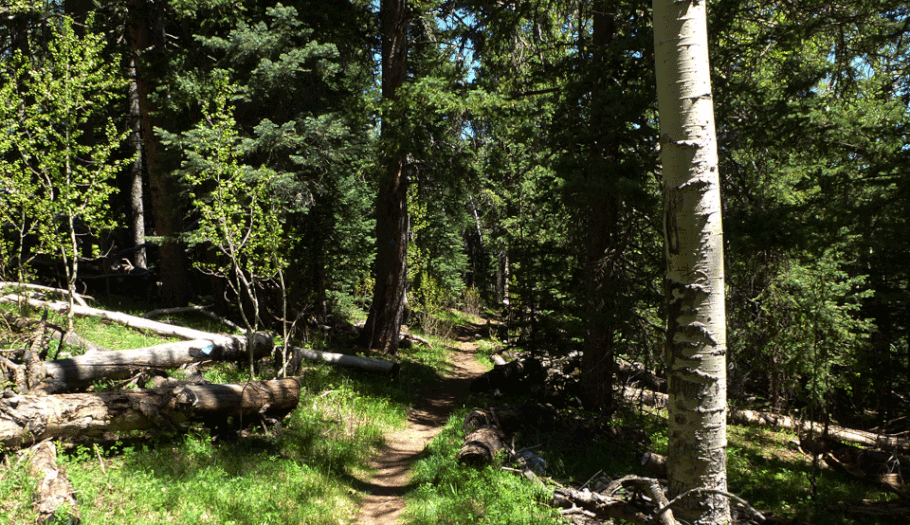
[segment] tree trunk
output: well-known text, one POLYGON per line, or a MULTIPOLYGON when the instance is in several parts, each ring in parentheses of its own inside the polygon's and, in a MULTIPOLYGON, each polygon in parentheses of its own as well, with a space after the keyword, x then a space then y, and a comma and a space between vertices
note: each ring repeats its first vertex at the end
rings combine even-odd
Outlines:
POLYGON ((100 436, 109 432, 122 432, 176 426, 191 420, 234 417, 283 417, 298 405, 301 384, 297 377, 280 380, 220 385, 187 385, 172 389, 118 391, 87 394, 65 394, 49 396, 16 395, 0 399, 0 444, 6 447, 19 447, 47 439, 59 439, 77 436, 100 436))
MULTIPOLYGON (((587 182, 589 199, 586 262, 585 270, 587 283, 586 298, 587 322, 581 371, 581 380, 586 406, 589 410, 609 415, 612 409, 615 327, 610 318, 616 314, 615 292, 619 276, 616 269, 616 261, 621 255, 616 236, 619 207, 613 187, 616 171, 592 174, 592 179, 587 182)), ((591 55, 594 67, 598 74, 593 86, 591 128, 599 130, 599 136, 592 146, 593 164, 604 166, 615 165, 619 155, 619 141, 612 137, 614 127, 607 124, 616 120, 609 105, 601 103, 612 81, 605 76, 610 74, 607 44, 614 38, 616 30, 613 14, 608 14, 606 0, 599 0, 593 4, 593 47, 591 55)))
MULTIPOLYGON (((160 164, 160 142, 153 129, 151 104, 148 95, 149 89, 140 58, 149 47, 149 24, 152 19, 151 10, 156 8, 146 0, 130 0, 128 5, 129 11, 129 46, 137 62, 136 91, 141 119, 141 134, 145 164, 148 175, 150 198, 155 227, 155 236, 159 238, 159 275, 162 285, 162 298, 165 306, 184 306, 189 299, 189 283, 187 263, 184 257, 184 245, 178 238, 182 230, 178 194, 169 182, 160 164)), ((159 12, 153 16, 162 16, 159 12)), ((160 48, 165 48, 162 41, 160 48)))
POLYGON ((202 361, 239 361, 247 359, 251 351, 254 359, 270 356, 274 345, 272 338, 264 334, 254 334, 249 344, 234 345, 234 340, 230 339, 230 346, 214 345, 210 339, 202 339, 158 345, 146 348, 104 352, 92 352, 77 357, 43 362, 43 380, 32 388, 44 393, 54 393, 78 390, 84 388, 101 379, 118 379, 128 377, 138 369, 153 369, 164 370, 177 368, 190 363, 202 361))
POLYGON ((382 37, 382 97, 389 103, 390 110, 383 114, 381 129, 381 140, 388 152, 385 159, 385 175, 380 178, 376 207, 376 234, 377 252, 375 264, 376 281, 369 315, 361 335, 361 344, 386 354, 397 354, 400 328, 404 309, 407 271, 406 267, 408 234, 407 189, 407 155, 401 148, 401 139, 395 123, 404 118, 403 108, 396 104, 398 88, 404 83, 407 61, 407 2, 403 0, 383 0, 381 11, 382 37))
POLYGON ((397 375, 400 369, 400 365, 393 362, 350 355, 337 353, 325 352, 309 349, 293 347, 293 352, 299 355, 304 359, 315 362, 323 362, 331 365, 357 368, 365 371, 393 375, 397 375))
POLYGON ((58 466, 56 458, 57 454, 56 447, 52 441, 46 439, 30 450, 29 465, 29 470, 32 476, 37 482, 35 493, 35 506, 38 524, 43 524, 48 522, 57 523, 79 523, 78 505, 74 497, 75 491, 62 469, 58 466))
POLYGON ((617 278, 613 266, 616 255, 613 231, 616 219, 616 203, 613 195, 605 195, 590 210, 588 233, 587 266, 587 309, 589 316, 586 326, 581 372, 581 382, 587 409, 609 415, 612 410, 612 400, 614 357, 614 328, 608 320, 615 308, 613 280, 617 278))
MULTIPOLYGON (((665 250, 667 269, 665 282, 668 314, 666 359, 669 379, 669 490, 671 498, 695 487, 726 492, 726 348, 721 210, 715 133, 708 58, 706 10, 705 2, 686 0, 654 0, 654 34, 665 207, 665 250)), ((729 501, 724 497, 708 491, 681 500, 679 516, 699 525, 719 525, 730 521, 729 501)))
POLYGON ((143 195, 143 158, 142 117, 138 83, 137 64, 138 60, 135 55, 135 50, 130 51, 134 54, 129 59, 129 95, 130 143, 132 148, 133 160, 130 166, 129 204, 130 210, 129 218, 130 248, 137 248, 133 254, 133 265, 138 268, 147 269, 147 261, 145 248, 141 247, 145 241, 145 219, 143 195))
POLYGON ((466 435, 464 444, 457 455, 457 460, 468 465, 477 466, 485 466, 493 463, 496 455, 503 448, 505 438, 500 429, 494 426, 487 426, 475 430, 466 435))

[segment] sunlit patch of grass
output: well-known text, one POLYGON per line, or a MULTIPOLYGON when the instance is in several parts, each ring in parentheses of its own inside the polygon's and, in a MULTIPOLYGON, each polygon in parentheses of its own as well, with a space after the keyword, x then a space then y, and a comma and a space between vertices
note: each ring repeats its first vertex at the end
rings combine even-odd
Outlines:
POLYGON ((889 521, 883 517, 881 522, 869 518, 855 519, 830 510, 834 505, 846 502, 874 501, 888 501, 895 496, 883 492, 873 485, 859 482, 839 473, 814 467, 810 457, 796 450, 797 437, 791 433, 777 432, 766 429, 730 425, 728 429, 729 442, 728 451, 728 479, 730 490, 744 498, 757 508, 774 510, 776 513, 814 523, 837 524, 881 523, 905 523, 905 520, 889 521))
POLYGON ((35 488, 35 483, 26 470, 26 463, 18 461, 14 454, 8 453, 3 456, 4 463, 0 468, 0 523, 12 525, 29 525, 36 523, 37 517, 33 505, 33 500, 35 488))
POLYGON ((79 448, 64 462, 73 484, 80 488, 77 495, 84 524, 99 523, 150 523, 273 524, 295 523, 337 524, 340 516, 352 516, 357 506, 345 481, 327 472, 322 453, 287 446, 296 434, 292 432, 283 440, 247 439, 231 443, 212 443, 206 431, 200 430, 172 440, 162 440, 140 449, 113 450, 101 455, 89 448, 79 448), (313 465, 308 456, 321 458, 313 465))
POLYGON ((525 524, 529 525, 562 523, 557 514, 546 503, 551 497, 551 490, 532 483, 522 476, 503 470, 497 466, 489 466, 479 469, 459 464, 455 457, 463 442, 464 434, 461 425, 465 412, 459 412, 452 416, 443 430, 429 445, 422 458, 415 464, 412 482, 416 487, 406 498, 407 504, 403 522, 412 525, 436 524, 457 525, 470 523, 485 524, 525 524))
POLYGON ((213 440, 208 430, 198 427, 182 435, 160 438, 139 448, 121 446, 105 451, 83 446, 64 456, 63 463, 79 492, 78 497, 84 523, 125 524, 140 523, 333 524, 350 521, 355 515, 360 496, 353 486, 353 474, 364 471, 367 461, 382 443, 384 432, 402 425, 405 418, 405 408, 387 399, 362 396, 353 382, 319 366, 318 377, 302 394, 299 408, 285 421, 277 434, 254 436, 228 442, 213 440))

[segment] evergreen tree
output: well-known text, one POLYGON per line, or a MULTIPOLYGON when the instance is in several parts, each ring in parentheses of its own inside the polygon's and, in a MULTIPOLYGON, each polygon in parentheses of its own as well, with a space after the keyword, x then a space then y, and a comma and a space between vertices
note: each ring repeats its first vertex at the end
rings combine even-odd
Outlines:
MULTIPOLYGON (((290 5, 250 3, 242 11, 228 10, 202 1, 174 5, 174 14, 183 20, 187 32, 180 37, 200 44, 182 49, 173 56, 170 82, 174 86, 160 102, 165 105, 169 132, 184 132, 200 120, 200 102, 212 97, 216 68, 229 72, 229 81, 238 87, 235 116, 243 164, 264 167, 275 173, 269 190, 280 197, 284 205, 277 210, 284 236, 289 239, 289 290, 292 310, 324 319, 329 299, 340 306, 347 305, 368 271, 369 222, 365 218, 369 190, 364 175, 372 148, 366 109, 370 94, 370 39, 363 26, 369 13, 366 5, 345 3, 297 2, 290 5)), ((279 316, 275 297, 266 302, 273 318, 279 316)), ((171 151, 179 159, 180 147, 171 151)))
MULTIPOLYGON (((878 294, 875 276, 885 272, 889 281, 896 266, 871 263, 881 251, 881 228, 902 212, 889 207, 906 140, 906 102, 896 96, 894 41, 900 41, 902 15, 885 3, 812 3, 789 6, 730 1, 714 10, 715 63, 721 144, 721 171, 724 185, 728 251, 731 331, 734 397, 744 388, 767 395, 776 409, 790 402, 810 403, 818 417, 824 417, 827 404, 837 392, 852 394, 838 401, 852 403, 871 386, 869 373, 856 383, 843 371, 883 369, 859 364, 870 356, 888 361, 890 371, 904 364, 893 352, 905 341, 899 329, 866 337, 873 328, 866 318, 887 320, 901 301, 880 309, 876 305, 891 293, 878 294)), ((882 402, 880 387, 866 391, 882 402)))

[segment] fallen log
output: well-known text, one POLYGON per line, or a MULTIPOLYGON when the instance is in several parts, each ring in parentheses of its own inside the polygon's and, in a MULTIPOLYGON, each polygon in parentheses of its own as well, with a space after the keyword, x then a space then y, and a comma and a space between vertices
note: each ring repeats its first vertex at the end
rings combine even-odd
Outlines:
POLYGON ((860 480, 871 483, 905 497, 910 496, 906 489, 905 480, 910 478, 910 458, 880 451, 862 449, 820 436, 810 436, 803 433, 800 437, 800 447, 804 452, 821 457, 825 466, 860 480))
POLYGON ((667 478, 667 459, 665 456, 651 452, 646 452, 642 455, 641 464, 644 467, 655 477, 664 479, 667 478))
POLYGON ((120 379, 129 377, 138 369, 151 369, 164 370, 177 368, 194 362, 205 361, 239 361, 248 359, 251 353, 254 360, 272 355, 273 339, 265 333, 254 333, 248 338, 244 336, 233 336, 245 341, 241 342, 231 337, 229 346, 223 346, 225 339, 217 339, 222 345, 207 339, 203 339, 163 344, 145 348, 104 352, 92 352, 76 357, 43 362, 42 380, 31 388, 45 394, 71 391, 81 389, 101 379, 120 379))
MULTIPOLYGON (((34 292, 42 292, 46 294, 51 294, 66 297, 69 295, 69 291, 67 290, 40 285, 27 283, 13 282, 0 282, 0 289, 9 288, 34 291, 26 295, 33 295, 34 292)), ((74 294, 74 301, 81 306, 89 307, 84 297, 88 297, 80 294, 74 294)), ((24 296, 27 294, 21 294, 24 296)))
MULTIPOLYGON (((243 335, 229 335, 215 334, 154 321, 140 317, 97 309, 74 306, 74 314, 82 316, 97 316, 135 328, 151 331, 160 335, 191 340, 210 340, 213 346, 224 349, 229 354, 248 355, 245 350, 247 337, 243 335)), ((400 368, 399 364, 381 360, 336 353, 322 352, 310 349, 292 347, 302 358, 312 361, 323 362, 334 365, 359 368, 368 371, 396 375, 400 368)), ((29 300, 29 304, 36 307, 44 307, 57 311, 67 311, 70 305, 60 302, 49 302, 29 300)), ((7 298, 0 298, 0 302, 9 302, 7 298)))
POLYGON ((799 432, 813 433, 817 435, 826 434, 841 441, 887 450, 910 452, 910 439, 905 437, 881 434, 842 427, 835 425, 825 425, 824 423, 802 420, 788 416, 750 410, 736 409, 729 409, 727 418, 732 422, 743 425, 762 426, 799 432))
POLYGON ((121 432, 159 428, 174 428, 186 422, 197 420, 256 417, 282 418, 295 408, 299 400, 301 382, 297 377, 279 380, 219 385, 184 385, 173 389, 139 390, 41 396, 8 394, 0 400, 0 445, 17 448, 50 438, 57 439, 79 436, 99 436, 109 432, 121 432))
POLYGON ((473 411, 466 416, 463 425, 465 432, 464 444, 455 458, 460 462, 473 466, 481 466, 493 463, 497 453, 506 447, 506 434, 501 426, 495 410, 491 408, 487 410, 479 409, 473 411))
MULTIPOLYGON (((880 434, 816 422, 798 419, 788 416, 744 409, 728 408, 728 422, 748 426, 757 426, 768 427, 775 430, 787 430, 798 432, 812 433, 819 435, 825 434, 828 436, 845 442, 904 453, 910 452, 910 439, 900 436, 880 434)), ((623 387, 621 394, 628 402, 641 403, 656 407, 665 408, 668 404, 668 395, 630 387, 623 387)))
POLYGON ((598 518, 607 518, 620 519, 643 525, 657 522, 666 525, 675 525, 679 523, 674 519, 670 505, 658 480, 654 478, 643 478, 635 476, 626 476, 610 483, 608 487, 599 493, 588 490, 559 487, 554 491, 554 505, 565 508, 583 508, 598 518), (652 508, 634 505, 626 499, 616 495, 623 488, 632 488, 638 493, 647 494, 656 505, 652 508))
POLYGON ((203 315, 234 330, 242 331, 241 327, 227 318, 222 318, 209 310, 210 306, 189 306, 185 307, 178 307, 161 309, 157 309, 144 313, 143 318, 152 319, 159 316, 166 315, 189 313, 198 313, 203 315))
POLYGON ((400 364, 383 360, 337 353, 326 352, 298 347, 291 347, 292 352, 298 354, 301 358, 316 362, 321 362, 337 366, 352 367, 371 372, 387 374, 394 376, 400 371, 400 364))
MULTIPOLYGON (((115 312, 77 305, 73 305, 73 313, 78 316, 87 317, 100 317, 132 328, 149 331, 167 337, 174 337, 187 340, 200 339, 207 339, 225 346, 229 345, 229 342, 221 343, 222 340, 229 340, 243 337, 244 336, 216 334, 155 321, 119 312, 115 312)), ((57 301, 44 301, 33 299, 26 299, 25 302, 31 306, 38 308, 46 308, 59 312, 66 312, 70 309, 68 303, 57 301)), ((16 302, 16 296, 5 296, 0 298, 0 302, 11 303, 16 302)))
POLYGON ((539 359, 531 357, 524 359, 517 359, 502 365, 494 365, 493 369, 483 374, 470 383, 470 392, 482 392, 498 390, 503 393, 518 394, 526 394, 536 387, 542 387, 546 378, 546 373, 539 359))
POLYGON ((508 437, 526 425, 531 425, 541 420, 541 414, 535 414, 533 409, 528 409, 505 407, 506 408, 475 409, 464 418, 463 427, 466 434, 463 445, 456 457, 459 462, 474 466, 482 466, 496 462, 496 455, 502 451, 508 454, 508 460, 518 465, 523 473, 532 480, 538 475, 543 475, 546 469, 546 461, 527 448, 515 451, 513 438, 510 446, 508 437))
POLYGON ((492 426, 486 426, 472 432, 465 437, 465 442, 455 458, 460 462, 474 466, 480 466, 493 463, 498 452, 504 449, 505 436, 499 428, 492 426))
POLYGON ((647 369, 643 364, 626 360, 621 358, 616 358, 614 367, 614 371, 622 382, 627 383, 639 383, 647 389, 652 391, 666 393, 667 391, 667 380, 655 374, 647 369))
POLYGON ((29 456, 28 460, 30 474, 38 481, 35 492, 35 508, 37 516, 37 523, 42 524, 49 522, 64 524, 74 524, 79 522, 79 512, 77 503, 74 497, 74 489, 63 471, 59 468, 56 458, 57 454, 55 444, 50 440, 45 440, 38 444, 28 451, 29 456))

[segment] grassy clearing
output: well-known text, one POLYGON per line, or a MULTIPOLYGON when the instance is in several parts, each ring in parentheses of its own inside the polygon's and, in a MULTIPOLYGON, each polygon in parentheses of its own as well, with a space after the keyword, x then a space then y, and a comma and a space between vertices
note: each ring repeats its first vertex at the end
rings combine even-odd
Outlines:
MULTIPOLYGON (((728 425, 728 490, 748 501, 754 507, 763 511, 772 511, 774 515, 821 525, 864 525, 868 524, 903 525, 907 523, 907 517, 852 517, 837 508, 842 503, 878 502, 896 500, 896 495, 886 493, 876 486, 858 481, 840 473, 813 466, 811 458, 796 449, 798 438, 795 434, 760 428, 728 425)), ((633 416, 629 421, 642 426, 652 442, 650 450, 662 454, 667 454, 666 423, 666 412, 656 411, 649 414, 633 416)))
MULTIPOLYGON (((279 433, 262 434, 236 440, 216 440, 207 429, 197 426, 181 434, 125 437, 111 446, 78 446, 59 453, 59 459, 76 489, 83 524, 277 524, 298 523, 336 525, 349 522, 354 517, 361 496, 353 487, 353 475, 364 472, 367 459, 381 446, 383 433, 404 424, 405 407, 385 397, 362 395, 359 379, 323 366, 307 370, 300 407, 285 421, 279 433)), ((19 525, 34 523, 35 518, 31 503, 33 483, 11 453, 0 477, 0 522, 19 525)))
MULTIPOLYGON (((270 524, 304 523, 337 525, 352 522, 363 494, 357 491, 355 476, 366 476, 367 462, 383 443, 383 434, 404 425, 407 407, 421 387, 444 371, 447 353, 443 346, 417 347, 400 356, 401 374, 395 379, 320 365, 309 366, 302 375, 302 393, 299 406, 282 424, 281 430, 265 433, 258 429, 252 436, 235 439, 214 436, 202 426, 161 434, 137 433, 106 445, 59 446, 58 459, 75 487, 83 524, 270 524)), ((0 474, 0 523, 22 525, 34 523, 33 497, 34 483, 15 454, 6 452, 0 474)), ((113 349, 148 346, 166 341, 111 323, 89 318, 77 320, 77 332, 85 338, 113 349)), ((246 368, 218 362, 203 373, 210 381, 227 382, 248 380, 246 368)), ((201 322, 195 326, 212 332, 220 329, 201 322)), ((12 342, 13 333, 0 338, 12 342)), ((346 349, 323 347, 334 352, 346 349)))

